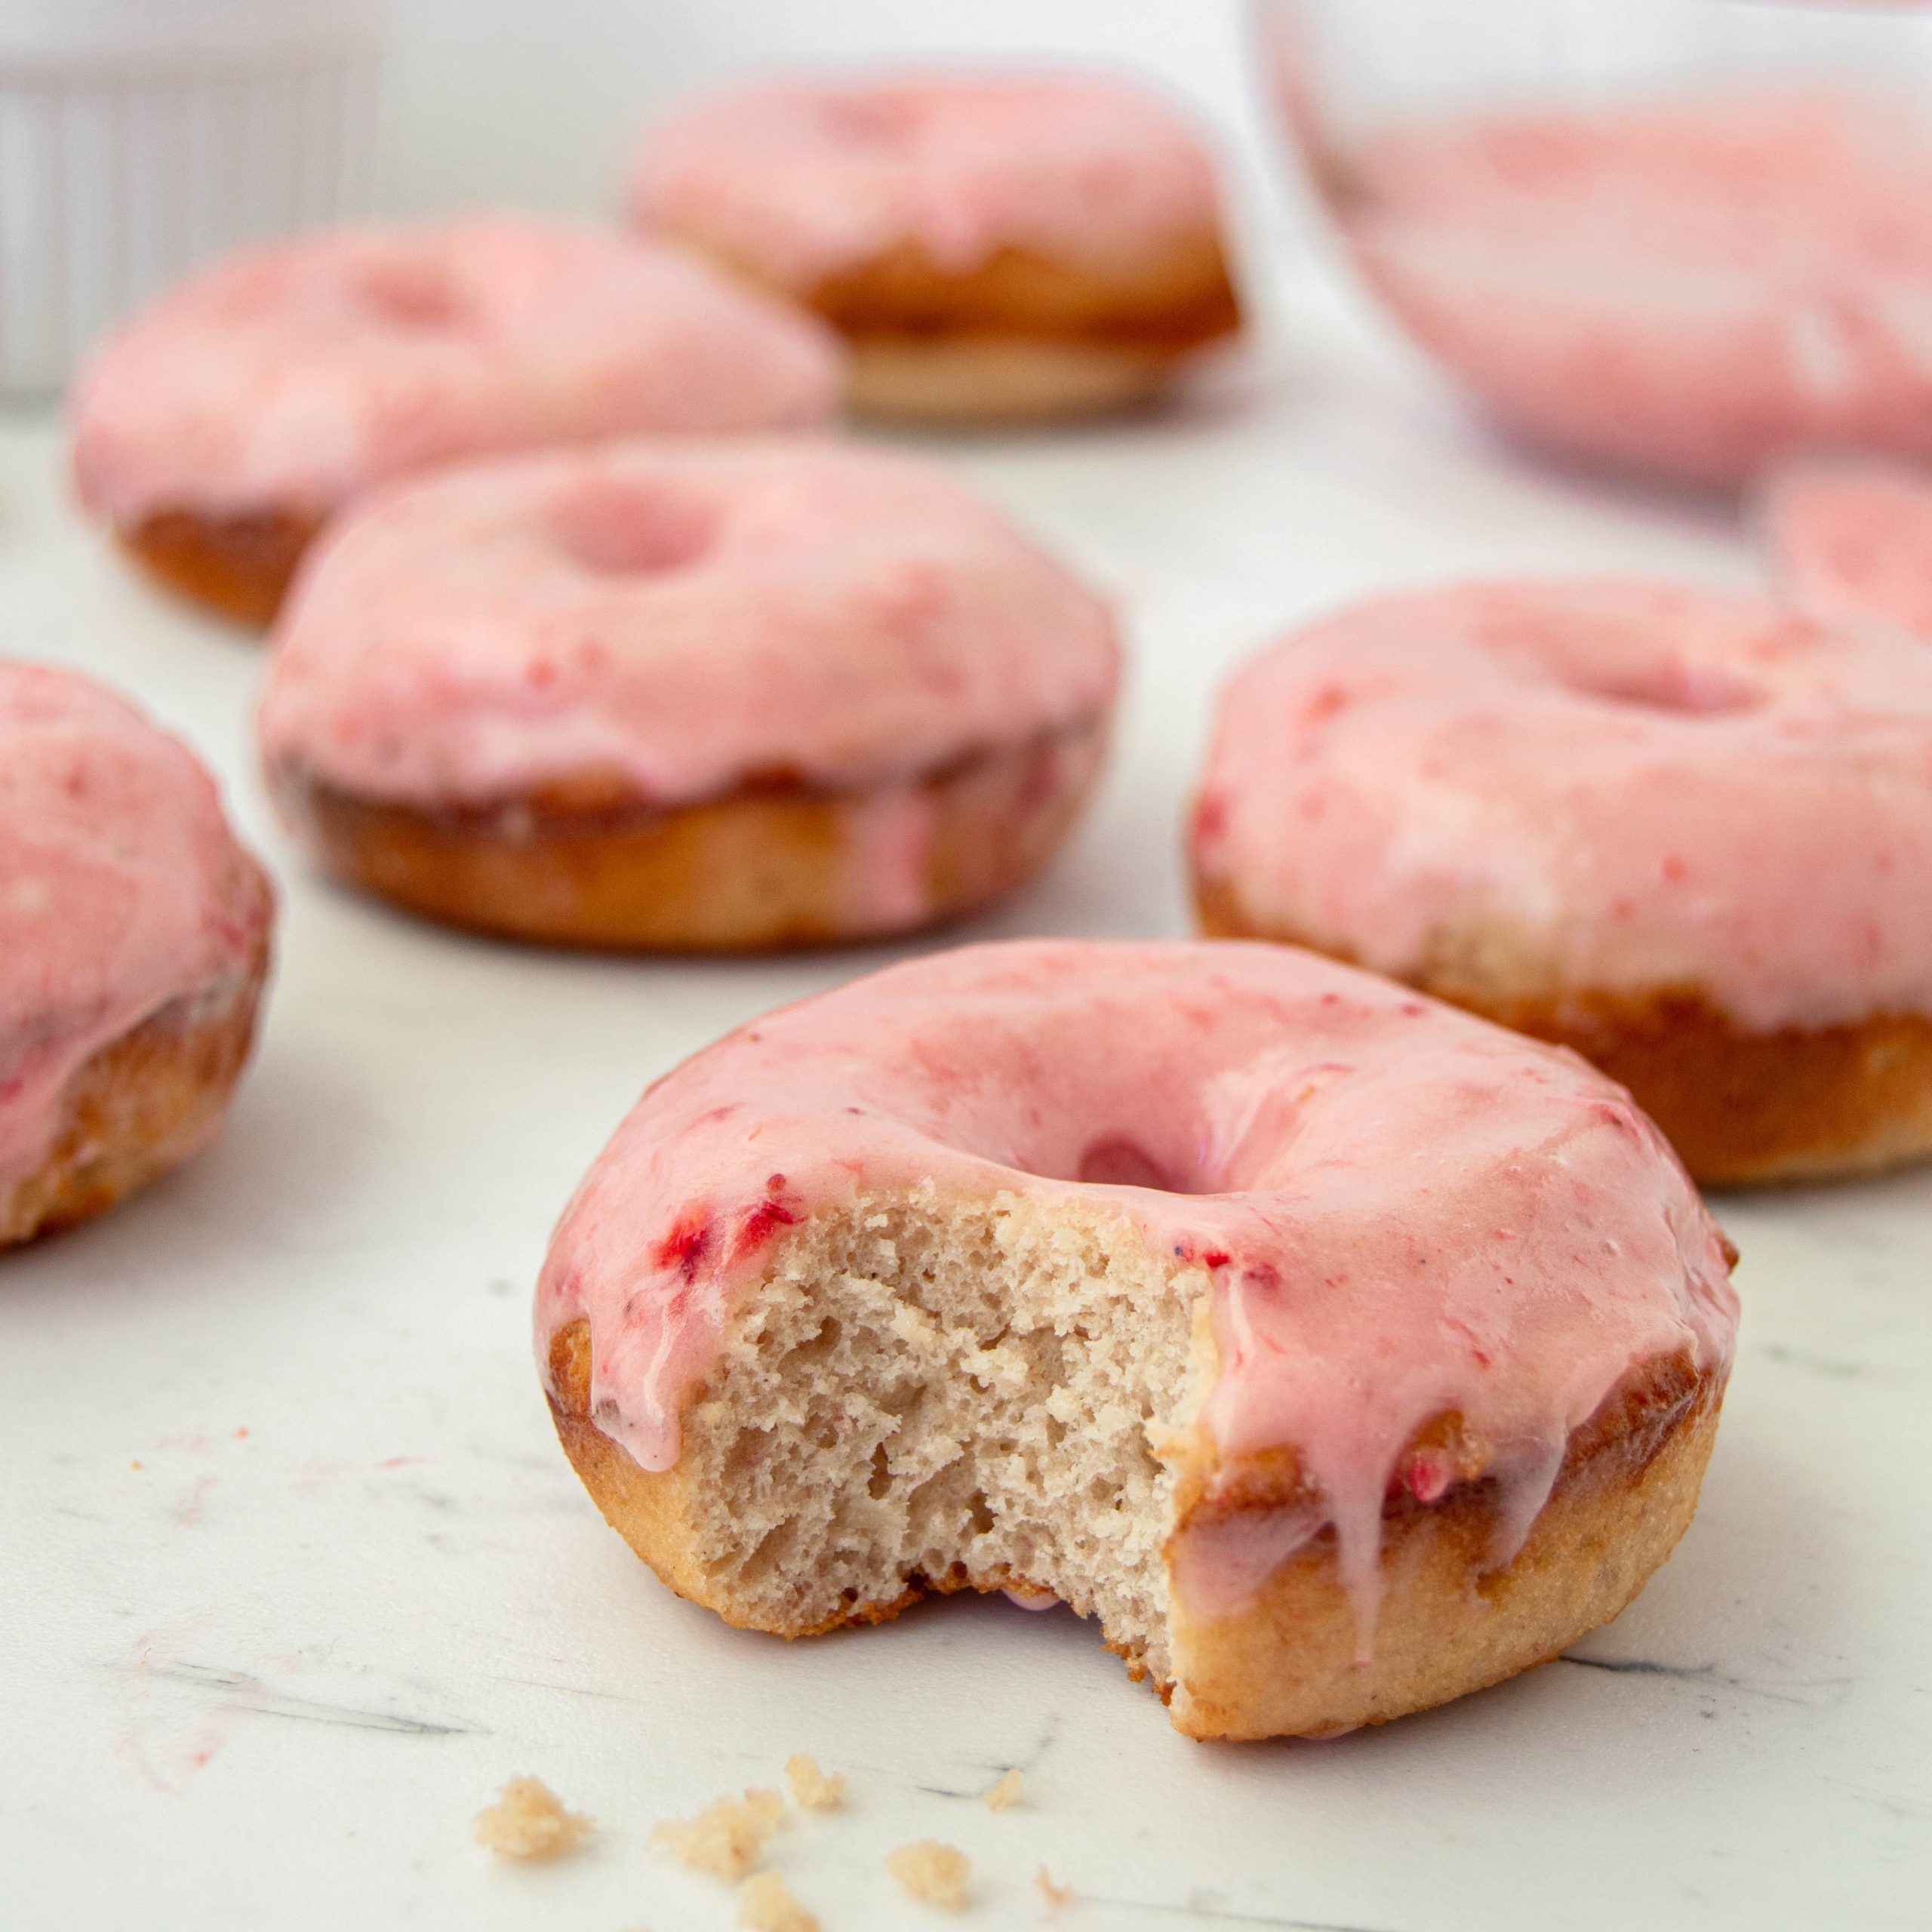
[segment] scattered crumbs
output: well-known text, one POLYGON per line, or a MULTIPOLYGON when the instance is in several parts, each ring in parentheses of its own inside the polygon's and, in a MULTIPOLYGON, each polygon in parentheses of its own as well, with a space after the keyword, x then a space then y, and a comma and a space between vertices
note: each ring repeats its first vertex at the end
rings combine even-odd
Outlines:
POLYGON ((1073 1904, 1076 1900, 1076 1894, 1070 1887, 1063 1886, 1054 1880, 1043 1864, 1037 1869, 1034 1881, 1050 1912, 1057 1912, 1073 1904))
POLYGON ((131 1471, 137 1472, 143 1472, 144 1466, 140 1460, 134 1460, 131 1462, 130 1467, 131 1471))
POLYGON ((966 1903, 966 1884, 971 1866, 964 1855, 952 1846, 931 1840, 916 1842, 889 1854, 884 1861, 887 1869, 909 1895, 917 1900, 953 1911, 962 1910, 966 1903))
POLYGON ((652 1834, 652 1843, 663 1845, 684 1863, 734 1883, 743 1880, 756 1865, 783 1811, 783 1800, 775 1792, 750 1790, 740 1799, 722 1798, 693 1819, 659 1824, 652 1834))
POLYGON ((475 1841, 503 1858, 520 1861, 549 1860, 572 1850, 594 1829, 592 1819, 567 1810, 555 1795, 540 1779, 519 1777, 506 1783, 497 1801, 477 1814, 472 1829, 475 1841))
POLYGON ((788 1760, 784 1770, 795 1803, 803 1810, 823 1811, 837 1810, 843 1803, 846 1785, 845 1777, 840 1774, 828 1774, 823 1770, 814 1758, 808 1754, 796 1754, 788 1760))
POLYGON ((744 1883, 740 1894, 738 1924, 752 1932, 821 1932, 819 1919, 797 1902, 782 1876, 776 1872, 765 1871, 754 1875, 744 1883))
POLYGON ((986 1794, 985 1802, 989 1810, 996 1814, 1004 1811, 1021 1802, 1023 1797, 1023 1778, 1021 1772, 1017 1767, 1007 1770, 986 1794))

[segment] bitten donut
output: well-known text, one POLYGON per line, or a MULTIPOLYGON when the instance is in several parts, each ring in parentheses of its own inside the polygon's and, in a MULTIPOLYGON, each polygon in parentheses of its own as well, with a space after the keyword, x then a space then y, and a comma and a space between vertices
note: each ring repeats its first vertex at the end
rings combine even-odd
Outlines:
POLYGON ((1638 582, 1491 584, 1383 599, 1290 637, 1250 663, 1226 688, 1192 823, 1192 863, 1204 929, 1304 943, 1388 974, 1523 1031, 1571 1045, 1631 1088, 1700 1180, 1720 1184, 1820 1176, 1883 1166, 1932 1150, 1932 651, 1905 635, 1826 629, 1767 600, 1638 582))
POLYGON ((1796 463, 1773 475, 1764 489, 1761 520, 1784 597, 1823 620, 1857 628, 1878 625, 1932 640, 1932 472, 1903 465, 1844 457, 1796 463))
POLYGON ((739 445, 638 444, 478 466, 377 495, 331 533, 281 625, 260 721, 266 767, 282 814, 338 875, 429 918, 522 939, 591 946, 740 950, 867 938, 913 928, 977 907, 1029 877, 1060 841, 1102 761, 1117 681, 1118 645, 1106 607, 940 470, 915 460, 803 439, 739 445))
POLYGON ((250 623, 267 623, 313 536, 335 509, 374 483, 458 459, 641 432, 718 432, 815 425, 837 408, 842 352, 823 324, 738 286, 681 254, 614 235, 508 219, 476 219, 440 226, 355 229, 306 238, 234 257, 164 297, 110 338, 79 377, 72 410, 75 468, 82 501, 158 578, 192 598, 250 623))
POLYGON ((266 876, 229 831, 211 780, 188 750, 105 688, 67 672, 0 663, 0 1247, 90 1219, 195 1152, 217 1132, 248 1052, 268 964, 272 901, 266 876))
POLYGON ((1002 1589, 1062 1598, 1167 1700, 1177 1727, 1201 1739, 1327 1734, 1428 1707, 1546 1660, 1629 1601, 1688 1524, 1717 1424, 1737 1320, 1726 1244, 1668 1147, 1626 1094, 1577 1060, 1305 952, 1244 944, 1025 942, 926 956, 765 1017, 688 1061, 649 1090, 589 1174, 555 1235, 536 1297, 537 1352, 563 1445, 603 1513, 669 1586, 740 1626, 796 1637, 891 1617, 927 1592, 1002 1589))
POLYGON ((1043 419, 1091 414, 1140 402, 1159 392, 1188 353, 1237 331, 1240 314, 1225 260, 1215 171, 1191 128, 1155 95, 1100 77, 989 75, 758 85, 690 107, 651 134, 635 168, 630 202, 641 223, 700 248, 752 281, 805 301, 844 334, 854 348, 849 400, 866 414, 943 423, 1043 419))

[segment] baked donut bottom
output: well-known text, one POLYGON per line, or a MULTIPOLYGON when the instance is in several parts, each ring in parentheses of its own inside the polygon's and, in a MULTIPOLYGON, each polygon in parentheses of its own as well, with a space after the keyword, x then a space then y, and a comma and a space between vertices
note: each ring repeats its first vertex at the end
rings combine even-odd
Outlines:
POLYGON ((598 1424, 589 1325, 574 1320, 549 1338, 545 1378, 558 1438, 602 1515, 666 1586, 738 1627, 795 1638, 889 1619, 928 1595, 972 1590, 1055 1595, 1100 1623, 1103 1641, 1161 1695, 1175 1727, 1199 1740, 1329 1735, 1427 1709, 1546 1661, 1624 1607, 1669 1554, 1690 1522, 1716 1429, 1723 1377, 1679 1356, 1638 1363, 1568 1441, 1548 1498, 1514 1549, 1501 1461, 1451 1413, 1428 1421, 1397 1463, 1382 1509, 1379 1604, 1362 1632, 1332 1527, 1306 1534, 1312 1494, 1290 1449, 1228 1461, 1190 1419, 1214 1371, 1203 1271, 1173 1269, 1116 1223, 1020 1201, 947 1201, 931 1192, 867 1197, 815 1220, 736 1306, 718 1366, 682 1411, 681 1454, 669 1470, 648 1472, 598 1424), (1423 1449, 1442 1475, 1417 1494, 1400 1475, 1423 1449))
MULTIPOLYGON (((1636 995, 1580 988, 1560 998, 1537 998, 1471 983, 1460 976, 1431 973, 1413 981, 1421 991, 1525 1035, 1572 1048, 1628 1090, 1666 1135, 1694 1180, 1709 1187, 1742 1186, 1839 1177, 1878 1171, 1932 1155, 1932 1018, 1912 1013, 1882 1013, 1844 1024, 1755 1031, 1740 1027, 1700 988, 1670 986, 1636 995)), ((1198 923, 1205 937, 1260 939, 1300 946, 1357 964, 1346 952, 1249 918, 1234 891, 1223 883, 1197 884, 1198 923)))
POLYGON ((1134 407, 1155 398, 1193 352, 1238 331, 1241 313, 1218 235, 1207 231, 1140 256, 1108 264, 1057 260, 1025 249, 1005 248, 971 271, 947 270, 912 242, 820 282, 804 299, 848 340, 853 353, 846 399, 852 412, 865 417, 939 426, 1043 422, 1103 414, 1134 407))
POLYGON ((702 952, 781 950, 878 938, 960 917, 1014 890, 1039 869, 1060 842, 1092 788, 1106 749, 1106 724, 1093 719, 1013 748, 977 754, 909 783, 832 792, 776 782, 688 806, 651 807, 620 784, 590 779, 485 807, 425 808, 358 798, 287 764, 270 771, 270 787, 284 819, 337 878, 428 918, 498 937, 591 949, 702 952))
POLYGON ((38 1168, 0 1192, 0 1247, 75 1226, 104 1212, 198 1152, 217 1132, 250 1051, 269 961, 266 940, 246 971, 195 995, 174 1000, 91 1056, 70 1078, 62 1098, 59 1125, 49 1151, 38 1168))
POLYGON ((160 512, 115 533, 122 546, 152 577, 178 596, 241 624, 264 629, 272 621, 305 552, 325 520, 312 514, 269 510, 220 515, 186 509, 160 512))

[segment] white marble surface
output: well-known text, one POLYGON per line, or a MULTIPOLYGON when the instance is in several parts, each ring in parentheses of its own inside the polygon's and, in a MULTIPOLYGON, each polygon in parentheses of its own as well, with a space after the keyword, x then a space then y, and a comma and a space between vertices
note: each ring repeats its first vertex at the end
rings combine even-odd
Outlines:
MULTIPOLYGON (((1191 1745, 1070 1616, 955 1602, 873 1632, 795 1646, 734 1633, 663 1592, 598 1520, 553 1443, 528 1355, 527 1297, 550 1222, 580 1172, 645 1081, 731 1023, 877 961, 858 954, 777 964, 669 965, 543 957, 414 926, 308 880, 266 816, 247 747, 256 648, 157 599, 123 571, 66 507, 53 429, 20 420, 0 431, 0 652, 78 663, 136 691, 222 769, 239 817, 285 882, 281 962, 265 1041, 225 1143, 188 1173, 89 1230, 0 1261, 0 1917, 7 1928, 574 1928, 700 1932, 734 1922, 731 1895, 648 1849, 648 1827, 811 1751, 853 1778, 848 1814, 789 1830, 777 1857, 830 1932, 952 1922, 897 1897, 880 1856, 915 1836, 953 1840, 975 1860, 974 1925, 1038 1924, 1037 1865, 1078 1891, 1067 1927, 1310 1926, 1423 1932, 1924 1926, 1932 1889, 1932 1566, 1922 1478, 1932 1447, 1932 1175, 1719 1204, 1744 1256, 1743 1349, 1702 1513, 1681 1551, 1634 1608, 1567 1660, 1438 1713, 1325 1745, 1191 1745), (469 1819, 506 1776, 529 1770, 601 1823, 592 1847, 552 1868, 500 1869, 469 1841, 469 1819), (993 1817, 975 1796, 1010 1764, 1028 1771, 1025 1807, 993 1817)), ((1182 931, 1177 819, 1218 678, 1272 624, 1369 588, 1478 570, 1656 567, 1736 580, 1751 561, 1725 518, 1534 472, 1484 444, 1334 297, 1294 292, 1283 355, 1189 414, 1057 439, 962 444, 951 457, 1118 592, 1136 648, 1127 728, 1101 808, 1049 879, 971 934, 1182 931)))

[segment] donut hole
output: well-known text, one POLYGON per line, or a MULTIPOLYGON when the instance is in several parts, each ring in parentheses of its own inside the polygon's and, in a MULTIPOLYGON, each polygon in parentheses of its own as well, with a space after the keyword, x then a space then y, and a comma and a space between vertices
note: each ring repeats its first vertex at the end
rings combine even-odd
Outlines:
POLYGON ((688 1415, 683 1452, 697 1558, 752 1622, 784 1629, 831 1626, 930 1590, 1045 1591, 1103 1623, 1106 1640, 1164 1682, 1168 1675, 1166 1538, 1172 1515, 1173 1473, 1152 1450, 1193 1406, 1192 1297, 1177 1287, 1171 1257, 1155 1254, 1119 1217, 1020 1200, 944 1201, 927 1190, 865 1198, 817 1218, 779 1257, 777 1278, 747 1301, 706 1398, 688 1415))
POLYGON ((1086 1147, 1078 1164, 1075 1178, 1085 1184, 1133 1186, 1170 1192, 1186 1192, 1143 1147, 1131 1137, 1109 1134, 1096 1139, 1086 1147))
POLYGON ((1567 664, 1559 674, 1559 681, 1571 694, 1607 705, 1693 717, 1716 718, 1755 710, 1764 703, 1763 694, 1728 666, 1660 658, 1642 663, 1567 664))
POLYGON ((831 97, 822 103, 823 122, 830 135, 845 144, 871 149, 903 149, 916 143, 931 119, 927 105, 911 95, 884 93, 831 97))
POLYGON ((558 548, 579 568, 596 576, 632 577, 663 574, 693 565, 711 549, 716 538, 717 515, 712 506, 660 484, 600 477, 564 492, 550 510, 550 534, 558 548))
POLYGON ((410 333, 441 333, 460 327, 467 318, 470 307, 464 291, 445 266, 432 261, 395 260, 370 263, 363 267, 354 293, 360 310, 383 328, 410 333))

